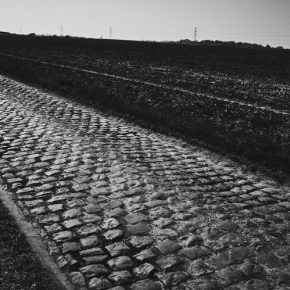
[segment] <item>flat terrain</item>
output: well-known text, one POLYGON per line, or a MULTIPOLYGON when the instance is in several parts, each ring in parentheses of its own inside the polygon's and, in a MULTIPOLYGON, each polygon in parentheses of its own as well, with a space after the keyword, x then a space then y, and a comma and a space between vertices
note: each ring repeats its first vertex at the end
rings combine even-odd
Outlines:
POLYGON ((101 40, 53 37, 35 37, 11 35, 12 36, 0 36, 1 53, 27 57, 42 61, 67 65, 99 72, 136 79, 188 90, 197 93, 208 94, 227 99, 235 100, 282 110, 289 110, 290 92, 290 50, 267 49, 263 48, 258 49, 221 46, 191 45, 111 40, 101 40))
POLYGON ((111 110, 136 119, 145 121, 153 126, 192 138, 196 138, 213 147, 218 152, 234 154, 258 163, 277 172, 277 177, 281 176, 280 171, 290 172, 290 122, 289 118, 290 98, 290 50, 197 45, 191 45, 83 39, 63 37, 42 37, 9 35, 0 37, 0 72, 4 74, 64 95, 78 102, 111 110))
POLYGON ((239 166, 218 155, 180 140, 150 131, 126 121, 20 83, 1 75, 0 83, 0 171, 3 184, 12 192, 16 203, 37 228, 60 269, 66 273, 78 289, 144 289, 148 290, 163 289, 282 289, 290 288, 289 261, 289 247, 290 197, 288 188, 281 188, 272 181, 242 171, 239 166))

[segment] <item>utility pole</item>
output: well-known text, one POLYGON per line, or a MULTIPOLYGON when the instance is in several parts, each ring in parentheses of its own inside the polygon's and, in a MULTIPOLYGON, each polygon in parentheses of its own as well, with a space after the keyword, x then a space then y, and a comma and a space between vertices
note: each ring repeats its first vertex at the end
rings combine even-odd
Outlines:
POLYGON ((112 39, 112 27, 110 27, 110 39, 112 39))
POLYGON ((194 40, 196 43, 197 39, 197 27, 195 27, 194 34, 194 40))
POLYGON ((63 36, 63 28, 62 24, 60 28, 61 32, 61 36, 63 36))
POLYGON ((20 26, 20 34, 22 34, 22 26, 20 26))

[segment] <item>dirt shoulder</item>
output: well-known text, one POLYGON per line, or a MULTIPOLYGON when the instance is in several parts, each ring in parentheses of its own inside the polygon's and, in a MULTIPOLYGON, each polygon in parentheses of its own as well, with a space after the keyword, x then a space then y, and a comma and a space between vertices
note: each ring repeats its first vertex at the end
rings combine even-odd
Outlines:
POLYGON ((5 207, 0 202, 0 289, 5 290, 18 290, 35 289, 39 290, 42 289, 61 290, 63 289, 56 285, 47 269, 44 268, 39 262, 34 252, 26 240, 25 235, 21 233, 13 218, 5 207))

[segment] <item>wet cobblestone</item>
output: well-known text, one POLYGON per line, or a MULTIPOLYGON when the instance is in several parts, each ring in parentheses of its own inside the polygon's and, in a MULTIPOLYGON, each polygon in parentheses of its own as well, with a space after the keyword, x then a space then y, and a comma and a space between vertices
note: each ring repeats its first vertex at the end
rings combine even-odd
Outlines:
POLYGON ((146 130, 118 118, 103 114, 91 109, 0 76, 0 176, 2 185, 12 192, 17 204, 40 232, 57 264, 69 277, 78 289, 153 289, 290 289, 289 267, 290 199, 289 189, 279 187, 270 180, 263 180, 242 171, 238 166, 222 157, 182 141, 146 130))

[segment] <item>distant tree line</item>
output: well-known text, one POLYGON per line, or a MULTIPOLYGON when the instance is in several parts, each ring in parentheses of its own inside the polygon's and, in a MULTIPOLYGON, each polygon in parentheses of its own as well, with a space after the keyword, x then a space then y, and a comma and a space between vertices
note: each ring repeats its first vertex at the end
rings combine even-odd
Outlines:
POLYGON ((272 47, 269 45, 264 46, 260 44, 243 42, 227 41, 213 40, 209 40, 193 41, 188 39, 184 39, 176 42, 179 43, 186 44, 199 45, 203 45, 222 46, 230 46, 248 48, 266 48, 285 49, 281 46, 275 47, 272 47))

